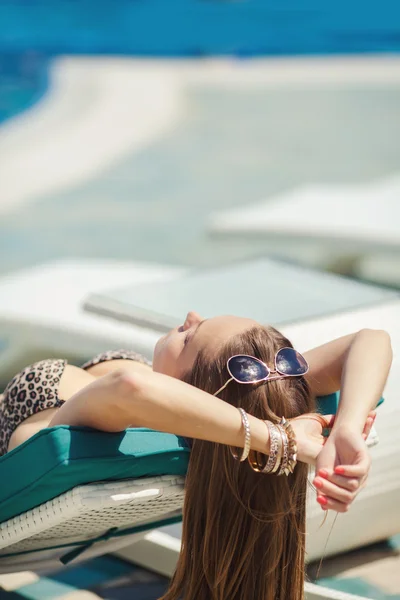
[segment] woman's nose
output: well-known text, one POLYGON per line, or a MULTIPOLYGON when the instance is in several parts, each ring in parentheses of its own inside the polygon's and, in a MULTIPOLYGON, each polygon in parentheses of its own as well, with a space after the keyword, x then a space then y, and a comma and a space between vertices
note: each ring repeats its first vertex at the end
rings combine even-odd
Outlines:
POLYGON ((195 325, 200 323, 203 319, 198 313, 194 311, 189 311, 186 317, 186 319, 184 325, 184 329, 186 330, 195 325))

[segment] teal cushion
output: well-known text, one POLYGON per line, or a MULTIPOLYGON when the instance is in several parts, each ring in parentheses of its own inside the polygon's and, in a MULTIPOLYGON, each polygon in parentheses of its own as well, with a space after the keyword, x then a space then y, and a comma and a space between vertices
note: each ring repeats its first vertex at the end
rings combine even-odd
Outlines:
POLYGON ((58 426, 43 430, 10 452, 0 458, 0 523, 55 497, 79 485, 98 481, 130 479, 158 475, 185 475, 188 466, 189 452, 184 440, 175 436, 146 429, 129 429, 121 433, 106 433, 83 427, 58 426))
MULTIPOLYGON (((318 397, 316 401, 316 410, 321 414, 336 414, 338 407, 340 399, 340 391, 336 392, 326 396, 318 397)), ((385 401, 381 397, 376 407, 378 407, 385 401)))
MULTIPOLYGON (((83 427, 58 426, 53 428, 44 429, 24 443, 0 458, 0 523, 55 497, 79 485, 100 481, 130 479, 158 475, 186 475, 189 457, 189 450, 183 438, 142 428, 129 429, 121 433, 106 433, 83 427)), ((337 393, 317 399, 317 409, 323 414, 335 414, 341 394, 337 393)))

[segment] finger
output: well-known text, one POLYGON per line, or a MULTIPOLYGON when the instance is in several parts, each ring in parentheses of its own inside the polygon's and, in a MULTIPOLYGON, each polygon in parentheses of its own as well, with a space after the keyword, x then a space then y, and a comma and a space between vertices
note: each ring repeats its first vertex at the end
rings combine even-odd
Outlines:
POLYGON ((349 504, 354 500, 356 494, 355 491, 351 491, 338 486, 328 480, 317 477, 315 478, 313 483, 317 489, 317 496, 323 495, 328 497, 333 500, 338 501, 342 503, 349 504))
POLYGON ((327 415, 323 415, 316 413, 311 416, 311 417, 319 423, 322 429, 322 433, 326 439, 328 437, 334 425, 335 419, 335 415, 333 414, 327 415))
POLYGON ((369 470, 370 464, 370 459, 364 459, 357 464, 351 465, 342 465, 335 467, 334 472, 339 475, 343 475, 347 477, 363 478, 367 475, 369 470))
POLYGON ((347 477, 335 474, 334 472, 327 469, 320 469, 316 474, 317 477, 328 480, 332 483, 340 487, 348 490, 354 492, 360 489, 362 481, 362 479, 354 478, 347 477))
POLYGON ((328 415, 320 415, 325 422, 324 428, 332 428, 334 424, 336 416, 335 414, 332 414, 328 415))
POLYGON ((364 426, 363 433, 363 438, 366 439, 369 435, 372 427, 375 421, 377 415, 376 411, 370 411, 370 412, 367 417, 366 422, 364 426))
POLYGON ((328 497, 324 496, 318 496, 317 501, 320 505, 323 510, 333 510, 337 512, 342 513, 348 512, 349 508, 350 508, 349 504, 345 504, 334 500, 328 497))
POLYGON ((368 437, 370 433, 375 419, 372 417, 368 417, 365 424, 362 436, 365 441, 368 437))

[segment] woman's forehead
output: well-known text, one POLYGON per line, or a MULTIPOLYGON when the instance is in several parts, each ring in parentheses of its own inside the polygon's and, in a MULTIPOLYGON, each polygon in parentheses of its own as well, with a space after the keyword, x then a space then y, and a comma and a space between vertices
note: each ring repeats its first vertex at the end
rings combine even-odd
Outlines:
POLYGON ((226 341, 230 337, 241 333, 253 327, 258 325, 258 323, 252 319, 228 315, 221 316, 213 317, 202 322, 199 327, 194 340, 198 342, 201 346, 212 341, 226 341))

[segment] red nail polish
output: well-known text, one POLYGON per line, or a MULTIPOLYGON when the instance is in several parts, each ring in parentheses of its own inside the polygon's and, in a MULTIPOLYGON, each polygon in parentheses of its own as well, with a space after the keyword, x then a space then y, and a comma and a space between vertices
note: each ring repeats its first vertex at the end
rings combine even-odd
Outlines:
POLYGON ((317 488, 321 488, 323 486, 323 482, 319 481, 321 480, 316 479, 315 481, 314 479, 314 486, 317 488))
POLYGON ((321 505, 325 506, 328 502, 327 498, 323 496, 319 496, 318 495, 317 500, 321 505))
POLYGON ((318 476, 323 477, 321 478, 327 479, 328 477, 328 473, 327 471, 322 469, 318 472, 318 476))
POLYGON ((336 467, 335 468, 335 473, 340 474, 344 474, 345 470, 344 467, 338 466, 336 467))

